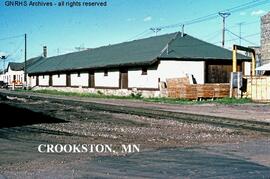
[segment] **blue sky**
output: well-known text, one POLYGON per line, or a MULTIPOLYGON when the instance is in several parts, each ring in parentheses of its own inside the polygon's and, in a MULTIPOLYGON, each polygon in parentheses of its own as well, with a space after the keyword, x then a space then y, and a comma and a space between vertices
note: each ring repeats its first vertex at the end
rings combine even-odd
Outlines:
MULTIPOLYGON (((251 0, 107 0, 107 7, 9 7, 5 6, 5 1, 0 1, 0 54, 10 54, 9 61, 23 62, 24 54, 23 50, 24 48, 23 36, 16 38, 2 40, 4 38, 28 33, 28 58, 41 55, 43 45, 47 45, 49 56, 75 51, 75 47, 81 47, 92 48, 109 44, 113 44, 138 38, 143 38, 155 35, 149 28, 179 23, 187 21, 238 6, 253 1, 251 0)), ((260 45, 260 17, 265 14, 270 10, 270 1, 260 0, 256 0, 263 3, 254 7, 242 9, 232 13, 226 20, 226 25, 229 30, 239 36, 239 23, 243 23, 242 28, 242 35, 246 41, 242 40, 242 45, 249 46, 260 45)), ((185 33, 221 46, 221 36, 222 20, 220 16, 203 22, 185 26, 185 33)), ((233 43, 239 43, 239 38, 226 31, 226 48, 230 48, 233 43)), ((172 28, 166 28, 161 30, 158 34, 162 34, 169 33, 181 30, 181 26, 172 28)))

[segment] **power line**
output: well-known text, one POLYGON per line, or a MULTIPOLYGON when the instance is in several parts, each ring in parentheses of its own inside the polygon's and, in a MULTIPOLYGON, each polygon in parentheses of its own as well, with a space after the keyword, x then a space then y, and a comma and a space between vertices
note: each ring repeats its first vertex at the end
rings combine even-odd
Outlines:
POLYGON ((132 37, 127 40, 128 41, 138 38, 138 37, 143 35, 144 34, 150 30, 148 29, 147 29, 142 32, 132 37))
MULTIPOLYGON (((168 28, 174 28, 179 27, 183 25, 191 25, 193 24, 202 22, 210 20, 218 17, 218 13, 222 11, 220 11, 218 12, 212 13, 208 15, 197 18, 187 21, 182 22, 169 25, 156 27, 157 28, 163 29, 168 28)), ((270 1, 268 0, 254 0, 247 3, 242 4, 228 9, 223 10, 222 12, 232 13, 243 10, 256 7, 263 4, 270 3, 270 1)))
POLYGON ((0 41, 5 40, 7 40, 17 38, 25 36, 23 34, 21 35, 12 36, 8 37, 0 38, 0 41))
POLYGON ((257 44, 256 44, 248 40, 244 39, 244 38, 239 36, 239 35, 236 34, 227 29, 226 30, 226 31, 239 38, 249 43, 255 45, 259 45, 257 44))

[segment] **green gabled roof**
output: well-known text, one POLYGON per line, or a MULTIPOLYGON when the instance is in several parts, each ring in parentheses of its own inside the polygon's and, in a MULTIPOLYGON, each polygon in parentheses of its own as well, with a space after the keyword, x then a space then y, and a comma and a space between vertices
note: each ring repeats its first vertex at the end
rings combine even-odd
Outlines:
MULTIPOLYGON (((20 62, 9 62, 7 69, 8 69, 9 66, 12 69, 10 70, 16 71, 20 71, 24 70, 24 62, 18 63, 20 62)), ((41 57, 38 57, 32 58, 26 61, 26 64, 27 70, 30 68, 44 57, 39 56, 41 57)))
POLYGON ((78 69, 93 68, 113 66, 117 66, 121 65, 130 64, 149 63, 155 59, 160 55, 162 50, 166 45, 177 33, 165 35, 127 42, 122 43, 114 45, 105 46, 93 49, 57 56, 47 58, 42 62, 38 65, 35 65, 35 68, 33 68, 28 72, 31 73, 50 72, 57 71, 78 69))
MULTIPOLYGON (((227 60, 231 59, 232 55, 231 51, 205 42, 185 34, 183 38, 180 33, 174 33, 158 36, 112 45, 66 54, 43 59, 31 67, 28 71, 29 74, 40 73, 63 71, 67 71, 71 70, 103 68, 124 66, 133 65, 149 65, 155 62, 159 59, 172 58, 181 60, 190 59, 212 59, 227 60)), ((238 59, 248 59, 248 57, 239 54, 238 59)))
MULTIPOLYGON (((163 58, 167 58, 190 59, 201 59, 212 60, 210 59, 217 60, 231 60, 232 58, 232 51, 212 44, 198 39, 188 35, 184 35, 182 38, 180 34, 175 38, 175 39, 170 42, 168 46, 168 50, 164 51, 161 56, 163 58)), ((237 59, 246 60, 250 59, 250 58, 241 54, 237 54, 237 59)))
POLYGON ((15 71, 19 71, 23 70, 23 64, 21 63, 13 62, 9 62, 7 69, 8 69, 9 66, 11 70, 15 71))

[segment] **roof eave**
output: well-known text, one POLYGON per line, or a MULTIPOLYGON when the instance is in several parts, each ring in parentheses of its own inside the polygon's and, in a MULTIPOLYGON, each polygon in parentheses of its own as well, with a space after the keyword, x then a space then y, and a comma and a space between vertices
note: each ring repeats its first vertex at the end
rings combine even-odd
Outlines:
MULTIPOLYGON (((203 61, 218 60, 233 60, 230 58, 220 58, 204 57, 175 57, 177 58, 173 57, 159 57, 158 60, 182 60, 197 61, 203 61)), ((244 58, 239 58, 236 60, 243 61, 251 61, 251 57, 250 59, 244 58)))
POLYGON ((157 57, 156 59, 149 61, 134 63, 128 63, 120 64, 114 65, 116 64, 100 66, 86 67, 70 68, 59 70, 44 71, 38 72, 30 72, 27 74, 32 75, 46 74, 53 73, 59 73, 68 72, 83 71, 100 70, 105 69, 122 68, 127 67, 125 68, 132 67, 146 66, 150 66, 152 65, 158 61, 157 57))

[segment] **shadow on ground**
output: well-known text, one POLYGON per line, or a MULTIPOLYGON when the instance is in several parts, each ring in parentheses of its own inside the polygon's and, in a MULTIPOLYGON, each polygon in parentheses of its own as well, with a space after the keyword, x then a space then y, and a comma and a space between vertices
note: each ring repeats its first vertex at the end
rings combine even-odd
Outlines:
POLYGON ((0 124, 0 129, 2 128, 17 127, 27 125, 37 124, 46 123, 60 123, 67 122, 67 121, 56 118, 49 116, 46 115, 42 113, 32 111, 27 109, 19 108, 5 104, 1 104, 0 102, 0 108, 1 114, 0 112, 1 117, 0 124))

